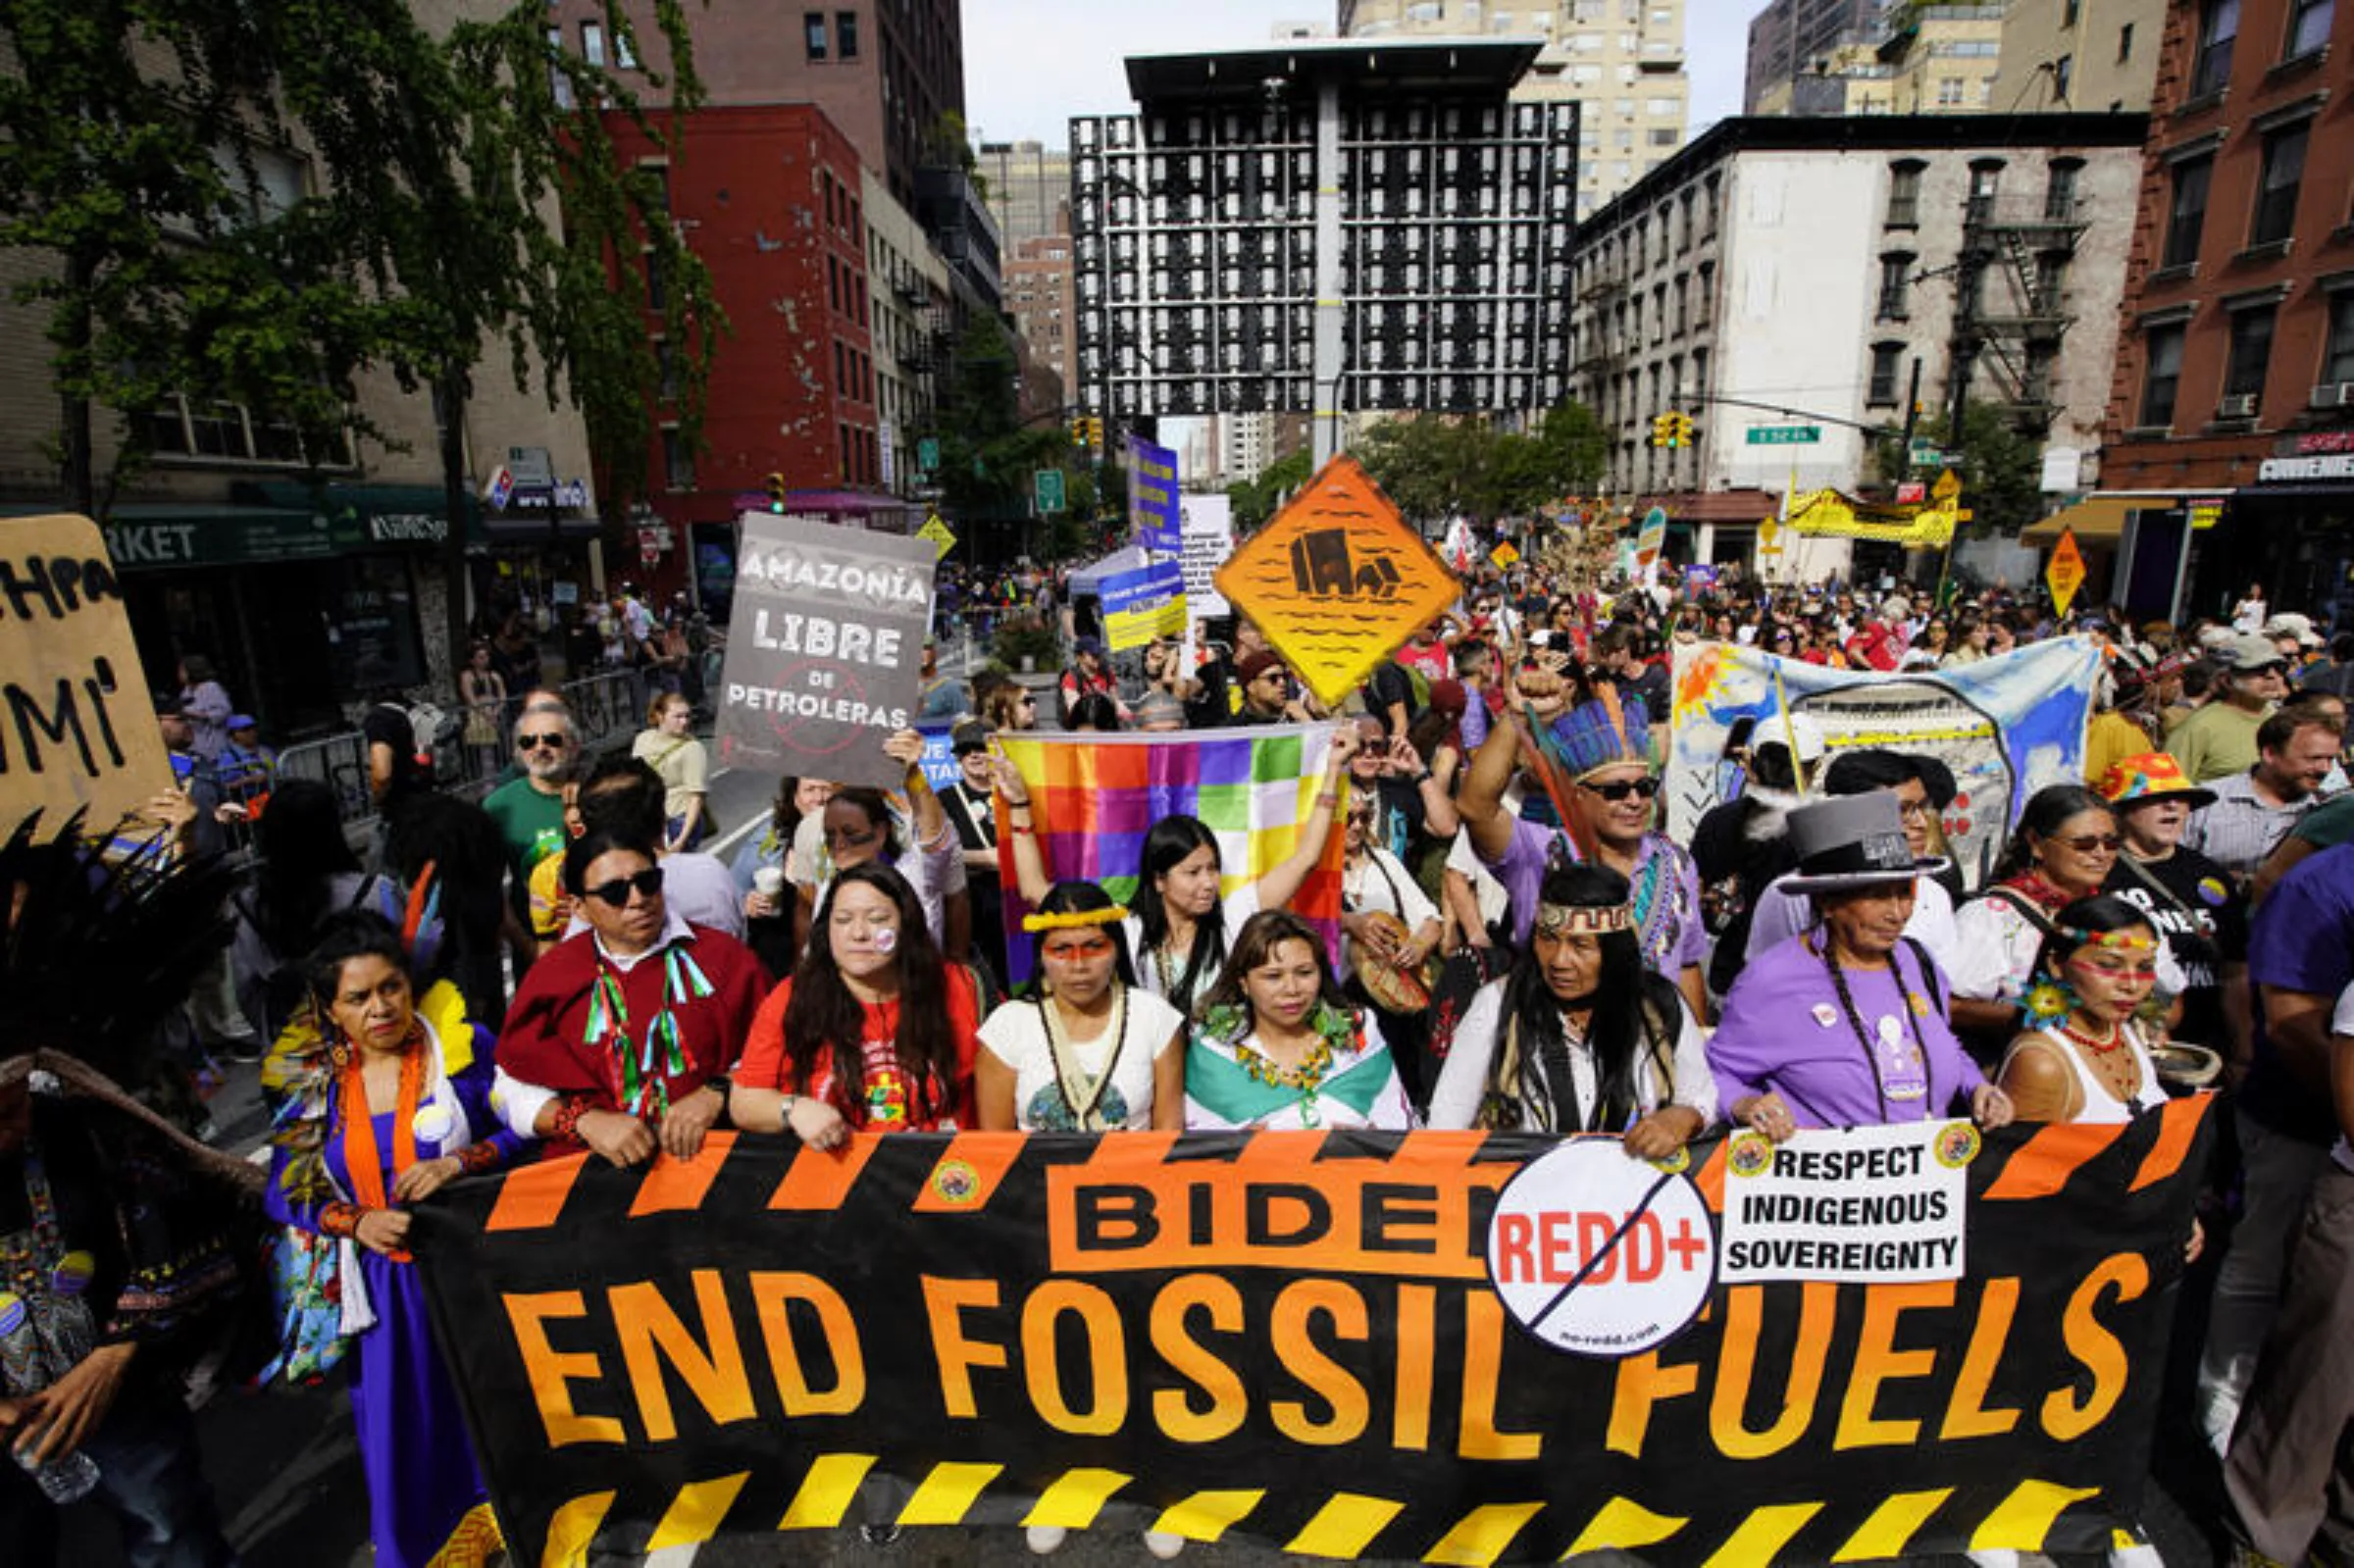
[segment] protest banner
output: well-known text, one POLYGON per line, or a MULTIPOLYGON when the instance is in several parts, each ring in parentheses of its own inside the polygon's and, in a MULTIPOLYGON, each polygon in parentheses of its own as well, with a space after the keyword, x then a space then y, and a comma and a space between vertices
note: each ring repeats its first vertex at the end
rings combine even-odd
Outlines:
POLYGON ((1777 1146, 1757 1133, 1737 1134, 1728 1148, 1722 1277, 1727 1283, 1826 1279, 1871 1284, 1959 1279, 1964 1274, 1964 1172, 1980 1147, 1980 1136, 1968 1120, 1802 1133, 1777 1146))
POLYGON ((1835 670, 1738 644, 1711 642, 1680 646, 1675 650, 1671 742, 1664 774, 1671 835, 1688 842, 1702 815, 1724 798, 1723 743, 1734 723, 1755 720, 1753 742, 1787 741, 1786 714, 1823 741, 1826 753, 1815 776, 1844 749, 1879 748, 1933 757, 1952 771, 1958 791, 1943 817, 1948 848, 1971 887, 1984 882, 2014 819, 2035 789, 2056 783, 2082 783, 2084 740, 2101 655, 2089 638, 2073 637, 2041 641, 1970 665, 1888 674, 1835 670))
POLYGON ((77 810, 85 813, 84 831, 102 835, 173 784, 174 772, 156 723, 147 683, 108 549, 96 524, 80 516, 55 515, 8 521, 0 536, 0 831, 9 831, 36 810, 42 814, 42 835, 53 836, 77 810))
POLYGON ((1457 581, 1354 457, 1336 456, 1297 493, 1272 523, 1236 551, 1213 579, 1219 592, 1259 627, 1272 646, 1326 705, 1336 707, 1379 663, 1460 594, 1457 581))
MULTIPOLYGON (((1065 735, 1033 732, 1003 733, 997 743, 1025 779, 1049 880, 1090 880, 1123 904, 1134 898, 1146 834, 1160 819, 1183 814, 1200 820, 1218 840, 1223 896, 1261 878, 1296 852, 1300 826, 1312 815, 1334 732, 1331 726, 1269 725, 1215 732, 1065 735)), ((1328 834, 1322 857, 1286 906, 1318 929, 1337 959, 1344 835, 1328 834)), ((1008 818, 998 823, 1001 887, 1009 933, 1028 912, 1012 863, 1013 831, 1008 818)), ((1016 940, 1008 951, 1011 983, 1030 978, 1030 944, 1016 940)))
POLYGON ((904 770, 885 755, 880 741, 910 725, 919 706, 921 650, 929 628, 936 551, 929 540, 839 526, 801 517, 745 514, 716 729, 721 764, 779 777, 814 776, 844 784, 896 786, 904 770))
POLYGON ((1148 550, 1174 555, 1182 550, 1177 452, 1132 434, 1128 438, 1129 514, 1136 543, 1148 550))
POLYGON ((1177 636, 1186 631, 1188 610, 1183 568, 1173 561, 1113 575, 1101 581, 1100 597, 1107 648, 1115 652, 1144 647, 1156 637, 1177 636))
MULTIPOLYGON (((770 1137, 715 1132, 696 1158, 626 1173, 580 1153, 455 1185, 419 1208, 411 1235, 445 1357, 508 1544, 521 1563, 566 1563, 734 1537, 878 1525, 1155 1529, 1198 1541, 1246 1537, 1312 1556, 1470 1563, 1544 1561, 1617 1546, 1660 1568, 1714 1563, 1825 1564, 1991 1549, 2096 1552, 2138 1512, 2182 1258, 2209 1138, 2202 1096, 2124 1125, 2000 1129, 1968 1167, 1968 1270, 1960 1279, 1884 1285, 1712 1283, 1704 1305, 1653 1346, 1618 1355, 1568 1354, 1516 1325, 1490 1275, 1501 1268, 1576 1281, 1606 1259, 1634 1268, 1625 1226, 1597 1236, 1587 1221, 1621 1201, 1502 1202, 1560 1141, 1481 1133, 1355 1134, 860 1135, 824 1153, 770 1137)), ((1708 1249, 1728 1181, 1723 1142, 1694 1144, 1680 1172, 1640 1164, 1610 1140, 1590 1147, 1674 1194, 1708 1249)))
POLYGON ((1189 615, 1196 620, 1219 619, 1231 613, 1230 606, 1214 585, 1215 573, 1233 553, 1231 500, 1223 495, 1198 495, 1185 498, 1181 511, 1181 554, 1189 615))

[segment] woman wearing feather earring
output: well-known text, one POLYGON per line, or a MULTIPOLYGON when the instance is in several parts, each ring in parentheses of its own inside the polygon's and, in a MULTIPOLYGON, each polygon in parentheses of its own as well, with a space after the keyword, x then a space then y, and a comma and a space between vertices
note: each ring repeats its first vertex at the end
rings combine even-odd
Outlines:
POLYGON ((522 1146, 489 1107, 493 1068, 490 1035, 469 1024, 454 986, 438 986, 422 1008, 412 990, 409 959, 396 929, 375 913, 355 910, 331 917, 305 964, 322 1045, 301 1065, 280 1061, 285 1096, 265 1202, 273 1220, 333 1241, 341 1334, 354 1354, 351 1398, 369 1490, 376 1559, 386 1568, 486 1563, 501 1549, 500 1536, 462 1432, 462 1413, 434 1341, 423 1286, 408 1265, 409 1207, 461 1176, 502 1167, 522 1146))

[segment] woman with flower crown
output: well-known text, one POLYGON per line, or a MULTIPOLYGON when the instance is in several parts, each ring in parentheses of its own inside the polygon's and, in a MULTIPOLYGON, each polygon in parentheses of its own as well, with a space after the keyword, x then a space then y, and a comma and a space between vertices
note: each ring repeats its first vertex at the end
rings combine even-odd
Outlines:
POLYGON ((1313 928, 1288 910, 1255 913, 1243 926, 1191 1033, 1185 1067, 1186 1128, 1197 1131, 1348 1128, 1409 1129, 1414 1117, 1387 1046, 1372 1024, 1351 1008, 1333 977, 1322 941, 1313 928))
POLYGON ((976 1077, 980 1124, 985 1131, 1085 1132, 1184 1129, 1186 1019, 1164 999, 1138 986, 1122 924, 1128 912, 1092 882, 1057 884, 1023 925, 1033 937, 1033 972, 1040 977, 1030 995, 1003 1002, 981 1026, 976 1077))
MULTIPOLYGON (((376 1559, 386 1567, 486 1563, 500 1550, 501 1539, 463 1432, 459 1403, 434 1340, 426 1297, 406 1250, 413 1206, 460 1176, 503 1167, 523 1142, 501 1126, 489 1103, 493 1073, 490 1036, 466 1021, 463 998, 446 983, 418 1000, 399 931, 378 913, 352 910, 330 917, 304 965, 319 1030, 297 1027, 283 1037, 271 1066, 285 1096, 265 1202, 273 1221, 331 1242, 332 1272, 324 1298, 340 1302, 339 1332, 352 1353, 351 1403, 368 1486, 376 1559)), ((335 1354, 310 1341, 288 1347, 322 1370, 335 1354)))
POLYGON ((2115 894, 2071 901, 2053 916, 2053 933, 2043 940, 2021 1007, 2028 1028, 2012 1042, 1997 1077, 2022 1121, 2123 1123, 2163 1105, 2167 1096, 2133 1016, 2156 983, 2158 939, 2145 912, 2115 894))

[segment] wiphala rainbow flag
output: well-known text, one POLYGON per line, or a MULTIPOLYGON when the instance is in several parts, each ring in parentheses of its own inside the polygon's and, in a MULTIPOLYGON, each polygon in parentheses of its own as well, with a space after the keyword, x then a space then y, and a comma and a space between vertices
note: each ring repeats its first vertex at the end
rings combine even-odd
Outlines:
MULTIPOLYGON (((1219 840, 1223 893, 1266 873, 1296 851, 1299 825, 1310 817, 1334 732, 1328 725, 1133 734, 1000 734, 998 741, 1027 783, 1050 879, 1094 881, 1123 904, 1132 901, 1146 835, 1153 823, 1176 814, 1202 819, 1219 840)), ((1287 907, 1323 930, 1328 951, 1337 952, 1344 835, 1337 821, 1316 866, 1287 907)), ((1019 916, 1027 911, 1016 889, 1010 832, 999 809, 1000 883, 1005 891, 1012 980, 1029 977, 1029 942, 1020 936, 1019 916)))

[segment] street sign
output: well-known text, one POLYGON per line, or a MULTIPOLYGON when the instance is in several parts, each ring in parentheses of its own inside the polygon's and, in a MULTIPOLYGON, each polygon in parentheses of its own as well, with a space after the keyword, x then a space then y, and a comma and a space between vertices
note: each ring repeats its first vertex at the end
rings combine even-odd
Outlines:
POLYGON ((2186 503, 2190 527, 2193 531, 2202 531, 2212 529, 2220 522, 2226 503, 2222 497, 2194 499, 2186 503))
POLYGON ((2039 488, 2044 493, 2073 492, 2080 487, 2082 453, 2080 449, 2054 445, 2043 452, 2039 488))
POLYGON ((1034 485, 1037 508, 1041 514, 1058 513, 1064 510, 1066 501, 1064 475, 1059 470, 1042 469, 1034 473, 1034 485))
POLYGON ((1490 553, 1490 560, 1500 570, 1509 569, 1520 560, 1520 552, 1508 540, 1499 542, 1490 553))
POLYGON ((1921 481, 1907 481, 1897 484, 1895 498, 1899 505, 1919 505, 1927 499, 1927 485, 1921 481))
POLYGON ((926 523, 915 531, 917 536, 930 540, 934 544, 937 556, 943 556, 957 543, 957 537, 946 523, 935 513, 928 517, 926 523))
POLYGON ((2064 616, 2086 576, 2083 560, 2071 529, 2064 529, 2046 571, 2045 578, 2054 602, 2056 614, 2064 616))
POLYGON ((523 489, 547 489, 555 482, 549 449, 537 447, 510 447, 506 464, 515 487, 523 489))
POLYGON ((1908 448, 1908 465, 1917 468, 1947 468, 1959 464, 1962 460, 1960 455, 1941 448, 1931 440, 1915 437, 1908 448))
POLYGON ((1946 469, 1932 486, 1930 492, 1932 498, 1941 505, 1949 504, 1959 497, 1962 489, 1961 482, 1951 469, 1946 469))
POLYGON ((941 450, 938 438, 926 436, 920 439, 917 446, 917 458, 918 468, 921 473, 928 475, 936 471, 940 465, 941 450))
POLYGON ((1752 445, 1792 445, 1820 443, 1822 430, 1818 426, 1785 425, 1753 427, 1746 431, 1746 443, 1752 445))

